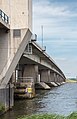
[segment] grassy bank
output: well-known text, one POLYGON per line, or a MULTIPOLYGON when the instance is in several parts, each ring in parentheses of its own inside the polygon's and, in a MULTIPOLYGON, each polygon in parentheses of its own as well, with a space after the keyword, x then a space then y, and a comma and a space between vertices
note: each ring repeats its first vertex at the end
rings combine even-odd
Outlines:
POLYGON ((5 110, 5 109, 4 105, 0 103, 0 116, 5 110))
POLYGON ((16 119, 77 119, 77 112, 75 112, 66 117, 58 115, 52 114, 48 115, 50 114, 37 115, 27 116, 24 116, 16 119))
POLYGON ((66 79, 66 82, 69 83, 77 83, 77 80, 70 79, 66 79))

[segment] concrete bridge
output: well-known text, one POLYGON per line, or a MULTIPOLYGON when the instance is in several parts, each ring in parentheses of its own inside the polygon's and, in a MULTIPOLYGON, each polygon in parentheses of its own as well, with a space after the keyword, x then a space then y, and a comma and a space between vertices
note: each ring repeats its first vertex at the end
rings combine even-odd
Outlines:
POLYGON ((58 66, 56 64, 52 58, 40 47, 32 37, 32 0, 17 0, 17 4, 16 5, 16 1, 9 0, 7 3, 7 1, 1 2, 0 7, 0 102, 1 104, 2 102, 6 109, 11 108, 14 104, 14 94, 20 97, 25 97, 25 96, 30 98, 35 96, 35 90, 36 88, 41 89, 39 88, 46 89, 50 89, 52 85, 53 86, 58 86, 64 83, 66 79, 65 76, 58 66), (23 3, 23 4, 20 3, 24 2, 23 3))

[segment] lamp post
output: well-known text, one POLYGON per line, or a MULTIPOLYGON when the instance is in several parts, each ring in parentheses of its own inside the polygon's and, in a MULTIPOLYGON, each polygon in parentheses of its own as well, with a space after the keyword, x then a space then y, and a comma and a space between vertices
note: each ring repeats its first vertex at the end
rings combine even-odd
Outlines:
POLYGON ((43 47, 43 25, 41 26, 42 34, 42 49, 43 47))

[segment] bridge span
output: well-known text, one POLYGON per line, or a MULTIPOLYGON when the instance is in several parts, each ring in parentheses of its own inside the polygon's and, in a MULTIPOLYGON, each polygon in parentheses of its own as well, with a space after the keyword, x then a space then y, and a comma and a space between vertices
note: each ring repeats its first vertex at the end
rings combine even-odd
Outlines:
POLYGON ((14 96, 20 98, 33 98, 35 95, 35 90, 38 89, 51 89, 52 86, 58 86, 66 82, 66 78, 64 74, 61 70, 56 64, 52 58, 47 54, 45 50, 42 49, 32 37, 32 0, 17 0, 17 4, 11 0, 8 0, 10 1, 9 2, 6 1, 2 2, 0 5, 0 103, 2 103, 5 107, 5 109, 11 108, 14 104, 14 96), (9 3, 10 2, 11 3, 11 7, 9 3), (23 4, 20 3, 23 1, 23 4), (6 4, 6 8, 5 6, 6 4), (10 8, 10 12, 9 10, 10 8))

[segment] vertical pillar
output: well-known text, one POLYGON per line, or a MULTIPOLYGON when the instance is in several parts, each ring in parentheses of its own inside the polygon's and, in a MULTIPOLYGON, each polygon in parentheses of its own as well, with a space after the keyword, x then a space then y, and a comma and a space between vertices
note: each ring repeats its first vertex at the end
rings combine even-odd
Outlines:
POLYGON ((57 82, 60 83, 60 78, 58 74, 57 75, 57 82))
POLYGON ((54 73, 54 78, 55 84, 57 81, 57 75, 58 74, 54 73))
POLYGON ((23 75, 23 77, 33 77, 35 83, 36 81, 37 83, 38 73, 38 65, 25 65, 23 75))
MULTIPOLYGON (((23 89, 24 91, 26 88, 26 93, 24 93, 21 95, 22 94, 17 94, 19 97, 32 98, 35 96, 35 83, 37 82, 38 76, 38 65, 28 64, 26 66, 25 64, 23 68, 23 72, 22 76, 23 82, 20 82, 21 86, 23 89), (23 88, 23 86, 24 86, 24 87, 23 88)), ((21 90, 21 89, 20 88, 20 90, 21 90)), ((16 91, 16 93, 17 93, 17 92, 16 91)))
POLYGON ((63 82, 61 76, 59 76, 60 82, 61 84, 63 82))
POLYGON ((50 76, 51 82, 55 82, 54 72, 50 72, 50 76))
POLYGON ((50 82, 51 78, 50 80, 50 70, 46 69, 42 70, 41 69, 40 74, 41 82, 46 82, 46 83, 50 82))
POLYGON ((60 75, 60 79, 61 83, 65 81, 64 80, 60 75))

